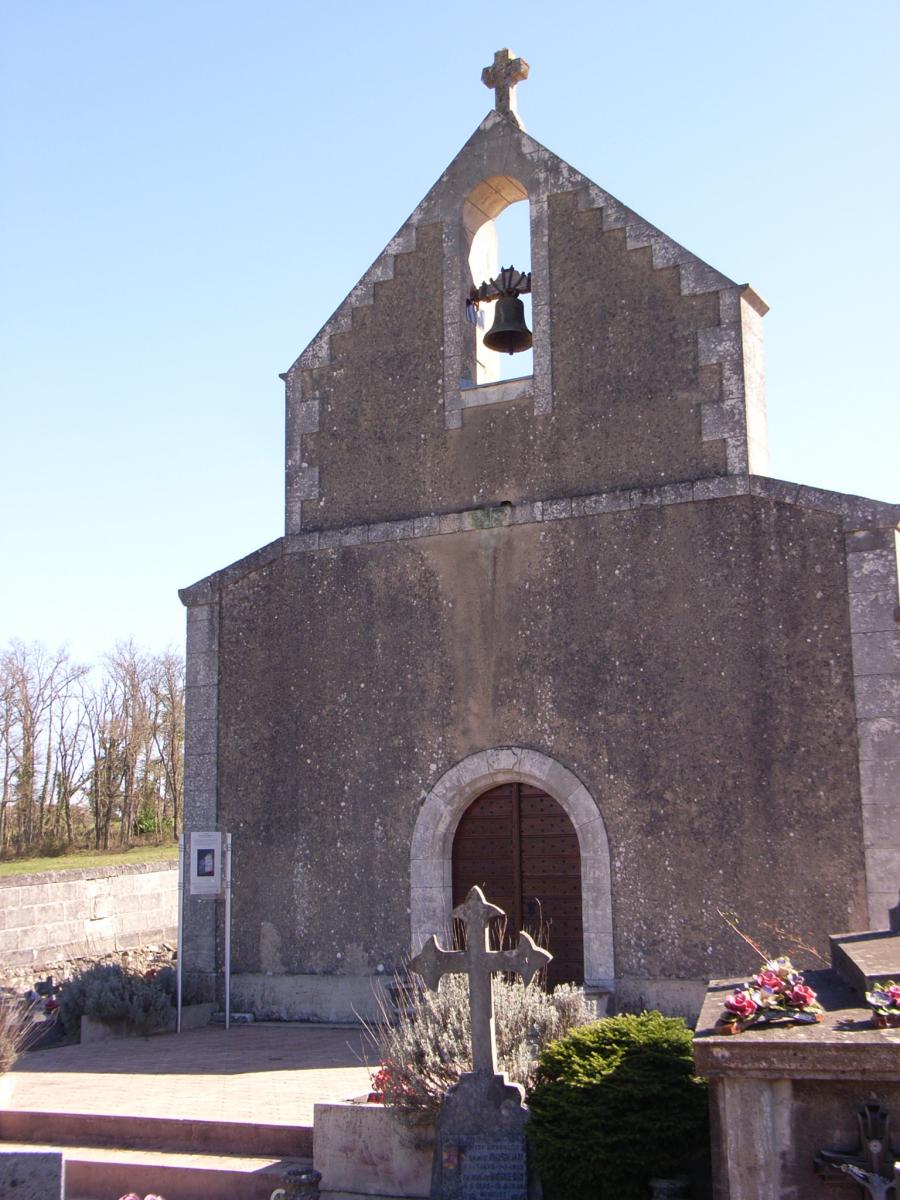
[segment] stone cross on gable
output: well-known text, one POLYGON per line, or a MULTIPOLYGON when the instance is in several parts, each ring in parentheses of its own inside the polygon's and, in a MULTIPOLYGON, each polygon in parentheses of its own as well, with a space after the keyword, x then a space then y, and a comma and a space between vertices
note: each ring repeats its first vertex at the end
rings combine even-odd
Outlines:
POLYGON ((509 49, 502 49, 495 52, 493 65, 483 69, 481 78, 486 87, 495 90, 495 107, 498 112, 512 116, 520 126, 515 94, 516 85, 528 77, 529 64, 519 57, 515 58, 509 49))
POLYGON ((492 974, 500 971, 520 974, 527 987, 536 972, 551 962, 552 955, 537 946, 527 933, 520 932, 518 945, 514 950, 492 951, 488 947, 489 922, 492 918, 505 916, 502 909, 488 902, 478 886, 471 889, 464 903, 453 910, 452 917, 463 921, 467 929, 467 947, 465 951, 446 951, 439 946, 434 935, 430 937, 419 954, 410 963, 410 969, 421 975, 430 989, 436 990, 443 974, 462 973, 468 974, 472 1045, 473 1070, 496 1073, 496 1053, 493 1004, 492 974))

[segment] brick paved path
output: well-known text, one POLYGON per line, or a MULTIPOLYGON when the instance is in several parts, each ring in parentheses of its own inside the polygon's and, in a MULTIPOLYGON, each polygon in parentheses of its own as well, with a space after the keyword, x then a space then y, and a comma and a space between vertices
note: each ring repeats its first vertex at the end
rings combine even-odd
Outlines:
POLYGON ((0 1096, 0 1107, 12 1110, 141 1116, 286 1125, 312 1125, 314 1101, 346 1099, 368 1091, 368 1071, 363 1062, 376 1059, 360 1028, 275 1023, 224 1028, 214 1026, 184 1033, 114 1040, 99 1044, 71 1046, 25 1054, 11 1072, 0 1096))

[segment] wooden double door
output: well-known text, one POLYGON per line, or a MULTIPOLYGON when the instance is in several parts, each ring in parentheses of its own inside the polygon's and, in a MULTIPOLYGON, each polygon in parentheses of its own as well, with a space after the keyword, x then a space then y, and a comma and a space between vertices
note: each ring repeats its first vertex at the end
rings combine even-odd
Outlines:
POLYGON ((472 885, 481 886, 488 900, 507 912, 507 927, 502 933, 504 947, 514 945, 520 929, 529 933, 555 956, 548 969, 548 983, 570 982, 583 983, 584 975, 580 852, 576 832, 565 811, 553 797, 523 782, 498 786, 480 795, 463 814, 453 840, 453 906, 462 902, 472 885))

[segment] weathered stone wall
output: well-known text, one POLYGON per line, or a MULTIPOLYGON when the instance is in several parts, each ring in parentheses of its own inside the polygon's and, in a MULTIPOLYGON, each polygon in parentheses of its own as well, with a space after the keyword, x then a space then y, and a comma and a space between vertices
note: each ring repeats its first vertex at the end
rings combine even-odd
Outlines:
POLYGON ((418 227, 415 250, 395 256, 393 278, 374 285, 372 303, 354 308, 350 330, 332 336, 330 362, 303 372, 303 394, 317 399, 317 429, 303 437, 303 457, 317 473, 317 494, 304 502, 303 528, 320 529, 524 499, 674 482, 727 473, 724 441, 703 441, 702 406, 716 403, 722 387, 720 365, 700 365, 698 336, 719 324, 719 294, 683 295, 678 267, 654 268, 651 248, 629 249, 624 228, 603 231, 601 208, 579 210, 575 191, 549 198, 554 389, 553 411, 536 415, 530 390, 513 402, 469 408, 459 428, 445 428, 442 371, 442 241, 440 224, 418 227))
POLYGON ((50 968, 59 976, 77 962, 96 960, 153 945, 174 945, 177 938, 177 863, 153 862, 80 870, 65 870, 0 878, 0 984, 28 984, 50 968))
POLYGON ((844 540, 841 518, 754 496, 644 508, 548 522, 282 556, 222 589, 219 651, 219 819, 234 832, 236 973, 374 976, 397 968, 408 946, 410 841, 421 798, 441 773, 468 754, 497 745, 531 746, 573 770, 597 801, 610 839, 616 967, 622 997, 638 999, 754 964, 715 910, 734 910, 751 933, 774 919, 821 945, 830 931, 865 923, 865 894, 844 540))

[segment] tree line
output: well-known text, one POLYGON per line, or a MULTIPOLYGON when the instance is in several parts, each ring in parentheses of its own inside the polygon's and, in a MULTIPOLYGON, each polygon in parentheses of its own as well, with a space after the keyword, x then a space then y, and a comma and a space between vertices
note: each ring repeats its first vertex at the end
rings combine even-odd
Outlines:
POLYGON ((0 856, 61 853, 72 847, 102 849, 124 847, 148 837, 177 838, 182 819, 184 736, 184 666, 182 658, 170 652, 157 654, 141 650, 132 643, 120 643, 96 665, 75 662, 64 647, 56 650, 15 640, 0 652, 0 856))

